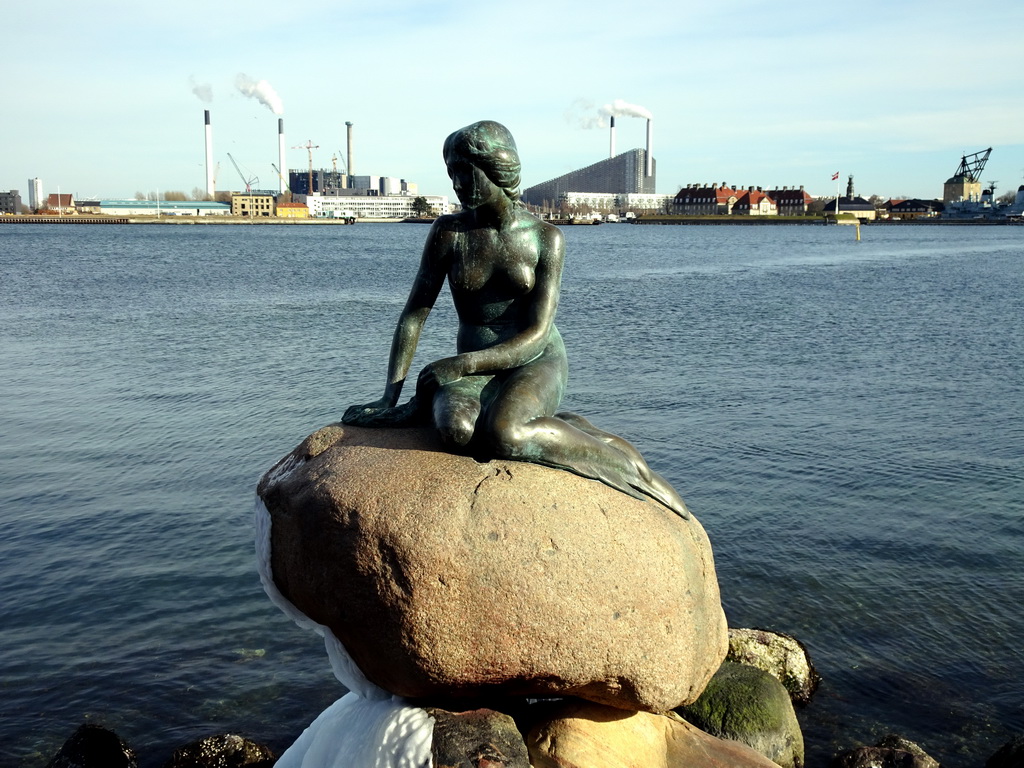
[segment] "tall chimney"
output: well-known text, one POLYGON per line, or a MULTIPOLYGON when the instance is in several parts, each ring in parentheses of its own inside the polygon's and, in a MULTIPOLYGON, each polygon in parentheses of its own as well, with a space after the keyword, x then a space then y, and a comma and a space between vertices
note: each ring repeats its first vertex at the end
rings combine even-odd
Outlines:
POLYGON ((279 146, 279 161, 278 165, 279 175, 279 193, 282 194, 286 191, 286 184, 284 174, 286 169, 285 152, 285 139, 283 127, 283 118, 279 118, 278 124, 279 146))
POLYGON ((346 121, 347 133, 347 155, 346 162, 347 174, 350 176, 354 174, 353 157, 353 123, 346 121))
POLYGON ((212 129, 210 115, 210 110, 204 110, 205 134, 205 151, 206 173, 206 195, 212 199, 215 193, 215 186, 212 141, 212 129))
POLYGON ((647 118, 646 151, 646 169, 645 176, 649 177, 653 176, 652 134, 652 120, 647 118))
POLYGON ((612 158, 615 156, 615 117, 613 114, 610 118, 610 152, 609 157, 612 158))

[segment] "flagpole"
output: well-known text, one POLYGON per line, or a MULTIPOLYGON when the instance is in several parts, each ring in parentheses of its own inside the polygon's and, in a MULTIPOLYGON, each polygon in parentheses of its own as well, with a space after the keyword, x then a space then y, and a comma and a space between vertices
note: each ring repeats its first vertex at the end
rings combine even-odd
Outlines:
POLYGON ((837 182, 836 213, 835 211, 838 220, 839 210, 840 189, 841 183, 841 172, 836 172, 837 182))

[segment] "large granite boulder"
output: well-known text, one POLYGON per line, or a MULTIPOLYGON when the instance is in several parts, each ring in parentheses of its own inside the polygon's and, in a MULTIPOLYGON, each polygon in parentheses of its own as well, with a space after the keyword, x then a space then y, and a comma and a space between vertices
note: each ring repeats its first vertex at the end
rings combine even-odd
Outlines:
POLYGON ((430 429, 372 429, 334 425, 315 432, 264 476, 257 490, 270 516, 270 564, 276 589, 306 616, 331 630, 369 680, 392 693, 406 697, 516 695, 571 695, 627 709, 661 712, 696 699, 725 656, 728 641, 709 540, 697 520, 685 520, 655 502, 634 499, 600 483, 563 471, 512 461, 480 462, 445 452, 430 429))
POLYGON ((526 737, 532 766, 538 768, 779 768, 772 761, 743 744, 709 735, 673 713, 659 715, 641 712, 629 713, 589 703, 569 701, 547 719, 535 724, 526 737))

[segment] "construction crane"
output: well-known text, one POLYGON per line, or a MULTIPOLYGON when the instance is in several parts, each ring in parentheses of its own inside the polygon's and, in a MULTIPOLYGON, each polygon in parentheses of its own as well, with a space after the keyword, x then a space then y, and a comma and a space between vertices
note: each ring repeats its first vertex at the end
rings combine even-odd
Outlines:
POLYGON ((290 192, 290 189, 288 185, 287 181, 278 167, 274 163, 270 163, 275 172, 278 176, 280 180, 284 183, 285 189, 290 192))
POLYGON ((953 178, 963 177, 965 181, 976 182, 980 182, 983 171, 992 150, 991 146, 988 149, 974 153, 970 155, 963 155, 961 162, 953 178))
POLYGON ((293 149, 306 149, 308 152, 309 161, 308 182, 307 194, 313 194, 313 180, 312 148, 313 149, 319 148, 319 145, 313 145, 311 140, 308 140, 306 144, 293 147, 293 149))
POLYGON ((257 177, 253 177, 247 180, 236 162, 230 153, 226 153, 234 166, 245 186, 246 194, 251 194, 252 186, 254 184, 258 184, 259 181, 257 177))

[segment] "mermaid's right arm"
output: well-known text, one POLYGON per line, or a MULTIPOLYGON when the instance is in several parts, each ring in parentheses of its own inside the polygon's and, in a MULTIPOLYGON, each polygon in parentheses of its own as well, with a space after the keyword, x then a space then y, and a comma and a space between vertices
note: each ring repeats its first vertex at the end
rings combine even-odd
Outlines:
POLYGON ((343 418, 346 423, 357 423, 361 421, 371 421, 383 410, 395 407, 400 396, 417 347, 421 330, 438 296, 446 275, 446 244, 448 232, 441 224, 442 219, 438 219, 432 227, 426 241, 418 270, 408 298, 397 323, 390 351, 387 380, 383 397, 368 405, 350 407, 343 418))

